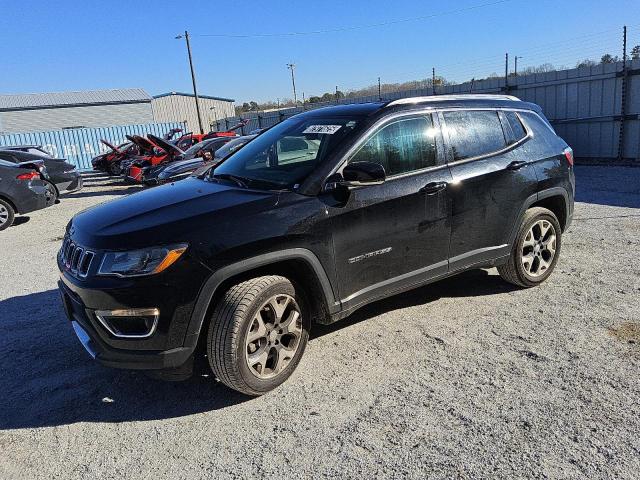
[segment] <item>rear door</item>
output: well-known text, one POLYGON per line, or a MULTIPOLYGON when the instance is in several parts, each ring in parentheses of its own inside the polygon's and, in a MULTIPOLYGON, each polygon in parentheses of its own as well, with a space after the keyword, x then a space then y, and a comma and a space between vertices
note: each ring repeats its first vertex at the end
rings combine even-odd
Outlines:
POLYGON ((443 144, 437 119, 430 112, 393 118, 372 129, 346 162, 366 161, 380 163, 385 169, 387 177, 383 184, 365 186, 351 190, 347 199, 343 203, 333 200, 330 193, 322 194, 332 223, 336 269, 343 308, 348 309, 369 300, 446 273, 449 242, 450 203, 446 187, 451 180, 443 153, 443 144))
POLYGON ((449 190, 452 201, 451 239, 450 250, 450 272, 509 254, 509 240, 512 229, 519 220, 520 209, 525 200, 537 190, 537 179, 533 165, 529 160, 526 148, 521 148, 531 138, 514 112, 500 112, 495 109, 482 109, 474 110, 457 109, 440 111, 440 116, 448 148, 448 158, 453 180, 449 190), (507 114, 515 123, 513 127, 509 125, 507 114), (520 130, 514 132, 519 125, 520 130))

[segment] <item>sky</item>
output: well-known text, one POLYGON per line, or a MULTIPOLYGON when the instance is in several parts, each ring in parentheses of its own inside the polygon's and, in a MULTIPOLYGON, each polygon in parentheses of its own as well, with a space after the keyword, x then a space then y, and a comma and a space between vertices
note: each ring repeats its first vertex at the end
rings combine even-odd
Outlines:
POLYGON ((21 93, 141 87, 153 95, 167 92, 192 90, 185 42, 174 37, 187 29, 190 33, 199 93, 235 99, 239 102, 273 100, 292 97, 291 78, 286 63, 295 62, 298 97, 316 95, 338 88, 345 91, 381 82, 397 82, 430 77, 432 68, 449 80, 461 81, 504 72, 504 53, 521 56, 518 68, 545 63, 572 66, 582 58, 598 58, 604 53, 621 55, 622 24, 629 25, 629 45, 640 44, 640 0, 464 0, 447 2, 424 0, 327 0, 301 1, 269 0, 168 2, 164 1, 134 1, 0 0, 0 93, 21 93))

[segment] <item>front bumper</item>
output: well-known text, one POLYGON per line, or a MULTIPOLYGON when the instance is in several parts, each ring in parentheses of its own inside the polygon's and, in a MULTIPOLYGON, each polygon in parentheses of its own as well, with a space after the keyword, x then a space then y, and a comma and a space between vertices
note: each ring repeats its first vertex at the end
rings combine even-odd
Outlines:
POLYGON ((92 316, 79 297, 65 285, 61 279, 58 283, 62 303, 66 314, 70 321, 76 335, 85 349, 93 359, 106 366, 127 369, 154 370, 176 368, 186 363, 195 350, 195 345, 178 347, 167 350, 131 350, 114 347, 104 340, 104 335, 97 330, 98 326, 91 320, 92 316))
POLYGON ((127 279, 110 277, 99 277, 90 274, 87 278, 80 279, 70 273, 58 257, 58 266, 60 270, 59 290, 65 311, 80 341, 93 358, 104 365, 118 368, 151 370, 170 369, 182 366, 189 360, 196 348, 198 337, 187 333, 199 289, 211 272, 191 258, 182 259, 165 272, 156 276, 127 279), (156 325, 148 336, 130 336, 120 335, 109 329, 100 315, 102 310, 122 310, 155 308, 159 311, 156 325))

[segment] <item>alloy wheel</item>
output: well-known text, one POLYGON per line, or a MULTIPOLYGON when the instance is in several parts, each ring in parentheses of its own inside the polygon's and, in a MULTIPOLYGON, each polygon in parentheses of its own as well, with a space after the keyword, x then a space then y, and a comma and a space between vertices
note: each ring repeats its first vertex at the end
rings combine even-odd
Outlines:
POLYGON ((7 209, 4 205, 0 204, 0 226, 4 225, 8 220, 9 216, 9 213, 7 209))
POLYGON ((245 338, 245 358, 250 371, 257 377, 262 379, 275 377, 284 370, 294 357, 299 348, 302 334, 302 324, 300 308, 294 298, 285 294, 279 294, 268 299, 258 311, 252 320, 245 338))
POLYGON ((521 262, 525 272, 532 277, 540 277, 551 268, 556 252, 556 231, 552 223, 544 219, 540 219, 531 226, 523 241, 522 247, 521 262))

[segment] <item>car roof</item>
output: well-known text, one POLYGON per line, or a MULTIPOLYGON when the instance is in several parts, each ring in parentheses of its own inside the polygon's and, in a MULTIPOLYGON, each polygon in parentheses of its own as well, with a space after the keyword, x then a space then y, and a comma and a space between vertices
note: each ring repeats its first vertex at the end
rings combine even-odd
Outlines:
POLYGON ((343 104, 324 107, 308 111, 300 114, 302 116, 310 118, 316 117, 337 116, 366 116, 379 110, 385 105, 381 102, 369 102, 371 103, 343 104))
POLYGON ((522 101, 515 96, 494 94, 461 94, 457 95, 434 95, 402 98, 385 102, 375 102, 355 104, 344 104, 320 108, 296 115, 308 118, 334 116, 366 116, 391 109, 409 109, 418 106, 441 107, 513 108, 526 109, 540 111, 540 107, 532 103, 522 101))
POLYGON ((21 145, 16 145, 4 146, 0 147, 1 149, 8 150, 14 150, 24 148, 31 148, 42 149, 42 145, 32 144, 25 144, 21 145))

